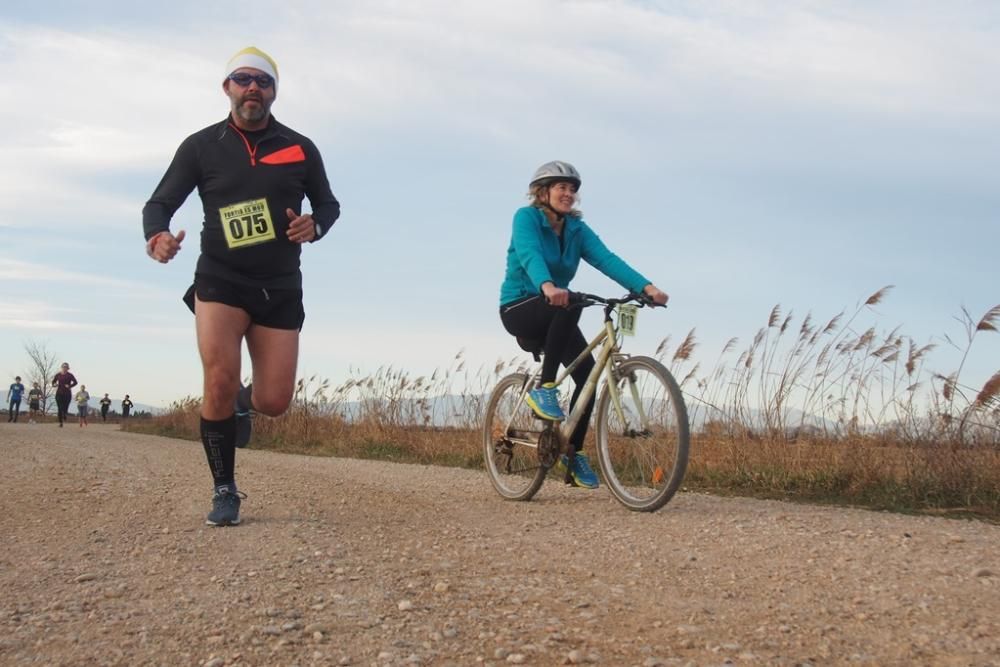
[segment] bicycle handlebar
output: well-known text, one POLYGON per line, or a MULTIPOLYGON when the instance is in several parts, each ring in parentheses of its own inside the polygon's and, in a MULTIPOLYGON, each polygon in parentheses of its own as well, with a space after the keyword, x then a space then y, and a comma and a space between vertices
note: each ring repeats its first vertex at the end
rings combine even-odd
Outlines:
POLYGON ((569 305, 583 308, 596 305, 602 305, 613 308, 614 306, 634 302, 640 307, 661 307, 665 308, 667 304, 659 304, 647 295, 642 293, 630 292, 622 298, 608 298, 581 292, 570 292, 569 305))

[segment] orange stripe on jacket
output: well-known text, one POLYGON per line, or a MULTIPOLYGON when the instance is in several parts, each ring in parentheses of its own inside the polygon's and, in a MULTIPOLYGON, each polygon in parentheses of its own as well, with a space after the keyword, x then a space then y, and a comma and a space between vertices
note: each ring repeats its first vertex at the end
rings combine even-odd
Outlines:
POLYGON ((258 161, 265 164, 284 164, 305 161, 306 157, 301 145, 293 145, 262 157, 258 161))

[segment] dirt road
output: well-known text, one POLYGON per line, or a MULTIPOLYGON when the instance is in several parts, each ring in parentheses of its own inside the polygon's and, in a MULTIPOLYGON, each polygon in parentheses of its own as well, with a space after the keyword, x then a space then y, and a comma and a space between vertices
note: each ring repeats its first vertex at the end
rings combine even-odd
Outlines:
POLYGON ((656 515, 633 514, 618 506, 604 490, 586 491, 549 483, 530 504, 502 502, 482 472, 352 460, 290 456, 252 450, 238 453, 238 482, 246 494, 243 526, 215 529, 202 524, 210 499, 210 484, 200 444, 119 432, 112 427, 0 424, 0 664, 219 665, 452 665, 499 664, 700 665, 895 664, 1000 665, 1000 527, 978 523, 682 493, 656 515))

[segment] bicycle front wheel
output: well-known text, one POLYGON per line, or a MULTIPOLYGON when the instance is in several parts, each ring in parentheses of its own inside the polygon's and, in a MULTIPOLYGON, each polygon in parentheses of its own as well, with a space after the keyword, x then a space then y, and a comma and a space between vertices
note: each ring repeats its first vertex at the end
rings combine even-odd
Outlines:
POLYGON ((529 377, 522 373, 515 373, 502 378, 490 396, 485 412, 483 430, 484 459, 492 484, 501 496, 510 500, 527 501, 536 493, 544 482, 547 470, 541 463, 538 453, 539 425, 532 411, 523 400, 525 387, 529 377))
POLYGON ((597 405, 596 434, 599 463, 607 484, 614 496, 629 509, 637 511, 655 511, 667 503, 679 488, 685 474, 689 456, 690 438, 687 412, 679 386, 669 372, 660 362, 648 357, 633 357, 622 362, 605 385, 597 405))

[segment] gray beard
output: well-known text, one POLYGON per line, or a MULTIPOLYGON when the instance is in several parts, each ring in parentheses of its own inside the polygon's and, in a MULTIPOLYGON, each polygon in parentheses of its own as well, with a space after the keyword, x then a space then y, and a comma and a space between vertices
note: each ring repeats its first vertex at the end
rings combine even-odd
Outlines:
POLYGON ((239 118, 248 122, 258 122, 266 118, 269 112, 269 107, 262 104, 256 109, 252 110, 247 108, 244 104, 241 103, 235 107, 234 111, 239 118))

